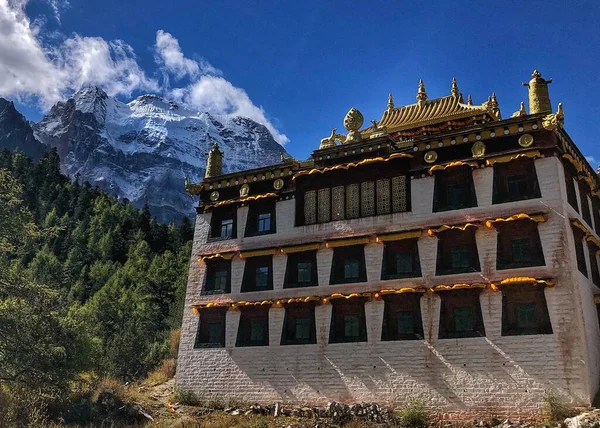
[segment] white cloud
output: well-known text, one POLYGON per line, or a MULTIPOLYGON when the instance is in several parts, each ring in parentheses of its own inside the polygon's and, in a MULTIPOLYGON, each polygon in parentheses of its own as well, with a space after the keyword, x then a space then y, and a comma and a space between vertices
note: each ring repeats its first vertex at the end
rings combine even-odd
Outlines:
POLYGON ((262 108, 255 105, 251 100, 245 90, 236 87, 231 83, 222 77, 205 75, 200 77, 200 79, 184 88, 178 88, 171 91, 169 94, 179 102, 199 111, 205 111, 217 114, 221 114, 246 117, 264 125, 270 131, 277 142, 284 144, 289 141, 287 136, 279 132, 267 118, 262 108))
POLYGON ((70 4, 68 0, 47 0, 47 1, 51 8, 52 8, 54 17, 59 24, 61 24, 61 11, 70 7, 70 4))
MULTIPOLYGON (((149 78, 139 65, 132 47, 123 41, 119 40, 109 42, 99 37, 85 37, 75 34, 68 38, 59 40, 55 37, 42 37, 41 26, 31 22, 24 11, 27 0, 0 0, 0 96, 39 104, 42 109, 47 109, 73 92, 90 85, 99 85, 110 95, 130 96, 137 91, 161 92, 192 108, 217 114, 248 117, 266 126, 278 142, 285 144, 288 140, 267 118, 263 109, 253 103, 246 92, 220 76, 221 72, 203 59, 195 60, 185 57, 176 38, 169 33, 158 30, 154 47, 155 59, 166 79, 161 89, 155 79, 149 78), (184 87, 169 89, 169 74, 177 79, 188 78, 188 83, 184 87)), ((60 10, 69 4, 64 0, 47 0, 53 8, 56 18, 60 20, 60 10)))
POLYGON ((585 156, 585 158, 588 162, 594 169, 598 169, 598 168, 600 165, 600 161, 596 160, 594 156, 585 156))

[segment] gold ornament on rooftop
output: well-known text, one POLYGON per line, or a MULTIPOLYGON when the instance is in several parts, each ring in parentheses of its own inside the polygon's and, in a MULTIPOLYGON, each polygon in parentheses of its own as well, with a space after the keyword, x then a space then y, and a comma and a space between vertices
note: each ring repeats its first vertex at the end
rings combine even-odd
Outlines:
POLYGON ((219 192, 217 191, 213 191, 210 195, 210 200, 213 201, 213 202, 218 200, 219 198, 219 192))
POLYGON ((563 126, 564 122, 564 114, 562 106, 562 103, 559 103, 557 112, 552 114, 546 115, 542 120, 542 126, 547 130, 554 130, 563 126))
POLYGON ((279 178, 275 180, 273 184, 274 189, 279 190, 283 188, 284 187, 284 183, 283 179, 279 178))
POLYGON ((352 143, 361 141, 362 137, 358 131, 362 126, 364 121, 364 117, 360 111, 353 107, 349 111, 344 118, 344 126, 348 132, 344 143, 352 143))
POLYGON ((460 97, 460 92, 457 85, 457 81, 456 78, 453 78, 452 81, 451 93, 453 97, 458 98, 460 97))
POLYGON ((418 91, 416 96, 417 102, 417 104, 421 105, 425 104, 425 103, 427 99, 427 94, 425 88, 424 83, 422 79, 420 79, 419 82, 418 91))
POLYGON ((245 184, 240 187, 240 197, 247 197, 249 193, 250 188, 248 184, 245 184))
POLYGON ((524 116, 526 115, 526 111, 523 100, 521 101, 519 110, 515 112, 510 116, 513 117, 519 117, 524 116))
POLYGON ((336 140, 340 142, 341 143, 345 141, 346 137, 345 135, 336 133, 337 129, 338 128, 333 128, 329 137, 323 138, 319 147, 320 150, 323 149, 334 147, 336 146, 336 140))
POLYGON ((388 94, 387 110, 392 110, 394 108, 394 104, 393 97, 391 93, 388 94))
POLYGON ((219 144, 215 143, 207 154, 207 163, 206 167, 205 178, 207 178, 222 175, 222 167, 223 157, 224 153, 220 151, 219 144))
POLYGON ((530 114, 545 113, 550 113, 552 110, 550 99, 549 97, 548 84, 552 83, 552 79, 546 80, 544 79, 538 70, 534 70, 532 74, 531 79, 528 83, 523 83, 523 86, 528 87, 529 99, 529 110, 530 114))

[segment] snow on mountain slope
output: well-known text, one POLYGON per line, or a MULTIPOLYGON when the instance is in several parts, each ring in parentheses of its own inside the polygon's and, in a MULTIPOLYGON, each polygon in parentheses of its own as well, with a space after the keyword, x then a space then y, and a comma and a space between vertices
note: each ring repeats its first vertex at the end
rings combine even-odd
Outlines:
POLYGON ((204 175, 207 153, 215 141, 224 153, 224 172, 231 172, 278 163, 283 147, 276 142, 265 126, 246 118, 239 117, 215 116, 205 112, 193 112, 155 95, 143 95, 126 104, 108 95, 96 87, 89 87, 79 91, 66 101, 57 103, 41 121, 33 126, 36 138, 45 144, 58 149, 64 171, 72 177, 79 175, 82 179, 98 185, 112 194, 128 199, 137 206, 149 205, 152 213, 160 220, 166 222, 193 215, 193 199, 184 191, 184 177, 189 177, 192 182, 200 181, 204 175))

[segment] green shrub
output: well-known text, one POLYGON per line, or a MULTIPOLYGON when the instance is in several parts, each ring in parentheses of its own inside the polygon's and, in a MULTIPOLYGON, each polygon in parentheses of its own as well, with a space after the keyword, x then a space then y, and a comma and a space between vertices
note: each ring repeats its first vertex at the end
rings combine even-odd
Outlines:
POLYGON ((424 428, 429 426, 429 411, 426 402, 421 399, 412 399, 400 413, 400 426, 407 428, 424 428))
POLYGON ((576 414, 570 405, 567 398, 554 390, 548 390, 543 397, 543 405, 542 407, 545 418, 550 421, 561 421, 576 414))
POLYGON ((176 389, 172 397, 172 402, 178 403, 184 405, 196 406, 200 404, 200 402, 197 396, 193 391, 184 389, 176 389))

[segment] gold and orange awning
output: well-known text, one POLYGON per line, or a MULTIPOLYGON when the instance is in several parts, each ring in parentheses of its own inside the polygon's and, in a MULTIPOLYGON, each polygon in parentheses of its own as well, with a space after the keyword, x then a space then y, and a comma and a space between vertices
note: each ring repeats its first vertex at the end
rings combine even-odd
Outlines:
POLYGON ((281 253, 285 254, 296 253, 300 252, 317 250, 321 247, 319 243, 311 243, 313 244, 309 244, 299 245, 293 246, 283 247, 280 249, 281 253))
POLYGON ((361 237, 357 238, 349 239, 326 241, 326 248, 332 248, 348 246, 359 245, 363 245, 369 243, 370 239, 369 237, 361 237))
POLYGON ((229 252, 225 253, 217 253, 212 255, 200 256, 198 260, 200 262, 204 262, 208 260, 219 258, 226 260, 229 260, 233 258, 235 254, 235 252, 229 252))
POLYGON ((331 171, 340 170, 347 170, 351 168, 362 166, 368 164, 380 162, 385 162, 389 161, 393 159, 402 158, 412 158, 413 156, 409 154, 405 153, 395 153, 386 158, 382 157, 371 158, 362 160, 358 162, 353 162, 346 164, 334 165, 336 166, 321 168, 316 168, 309 170, 301 171, 295 174, 292 178, 294 180, 299 177, 305 175, 319 174, 323 174, 331 171))
POLYGON ((280 196, 276 193, 271 192, 267 193, 250 196, 245 197, 226 200, 214 203, 215 204, 206 204, 207 208, 223 206, 224 205, 239 203, 243 203, 267 198, 277 197, 280 196))
POLYGON ((436 229, 428 229, 426 233, 430 236, 434 236, 435 234, 449 230, 458 230, 465 231, 467 228, 472 227, 478 227, 478 224, 472 223, 467 223, 463 225, 443 225, 436 229))
POLYGON ((529 215, 524 213, 520 213, 504 218, 498 218, 491 220, 487 220, 485 223, 488 228, 491 228, 493 225, 493 223, 500 222, 506 222, 525 219, 531 220, 539 223, 541 222, 545 222, 546 220, 543 215, 529 215))
POLYGON ((455 283, 457 284, 447 285, 442 284, 429 288, 432 292, 453 290, 462 289, 484 288, 489 284, 483 283, 455 283))
POLYGON ((395 241, 399 240, 419 238, 422 234, 422 230, 418 230, 414 231, 403 232, 390 234, 381 235, 377 235, 376 242, 380 242, 395 241))
POLYGON ((552 280, 545 278, 539 279, 532 277, 509 277, 511 278, 506 278, 499 282, 495 282, 490 284, 492 291, 498 291, 499 287, 504 285, 523 284, 527 284, 542 285, 552 287, 556 284, 552 280))
POLYGON ((486 166, 491 166, 497 163, 504 163, 512 161, 521 158, 528 158, 533 159, 541 157, 541 153, 537 150, 532 150, 534 151, 529 151, 521 153, 510 155, 500 156, 486 159, 486 166))
POLYGON ((449 168, 461 166, 469 166, 473 168, 477 168, 479 163, 472 161, 467 162, 463 161, 454 161, 444 165, 435 165, 431 167, 428 171, 430 175, 434 173, 433 172, 437 171, 441 171, 445 170, 449 168))
POLYGON ((269 248, 267 249, 250 250, 246 251, 240 251, 239 256, 240 254, 240 258, 256 257, 268 255, 273 255, 277 253, 277 249, 275 248, 269 248))

